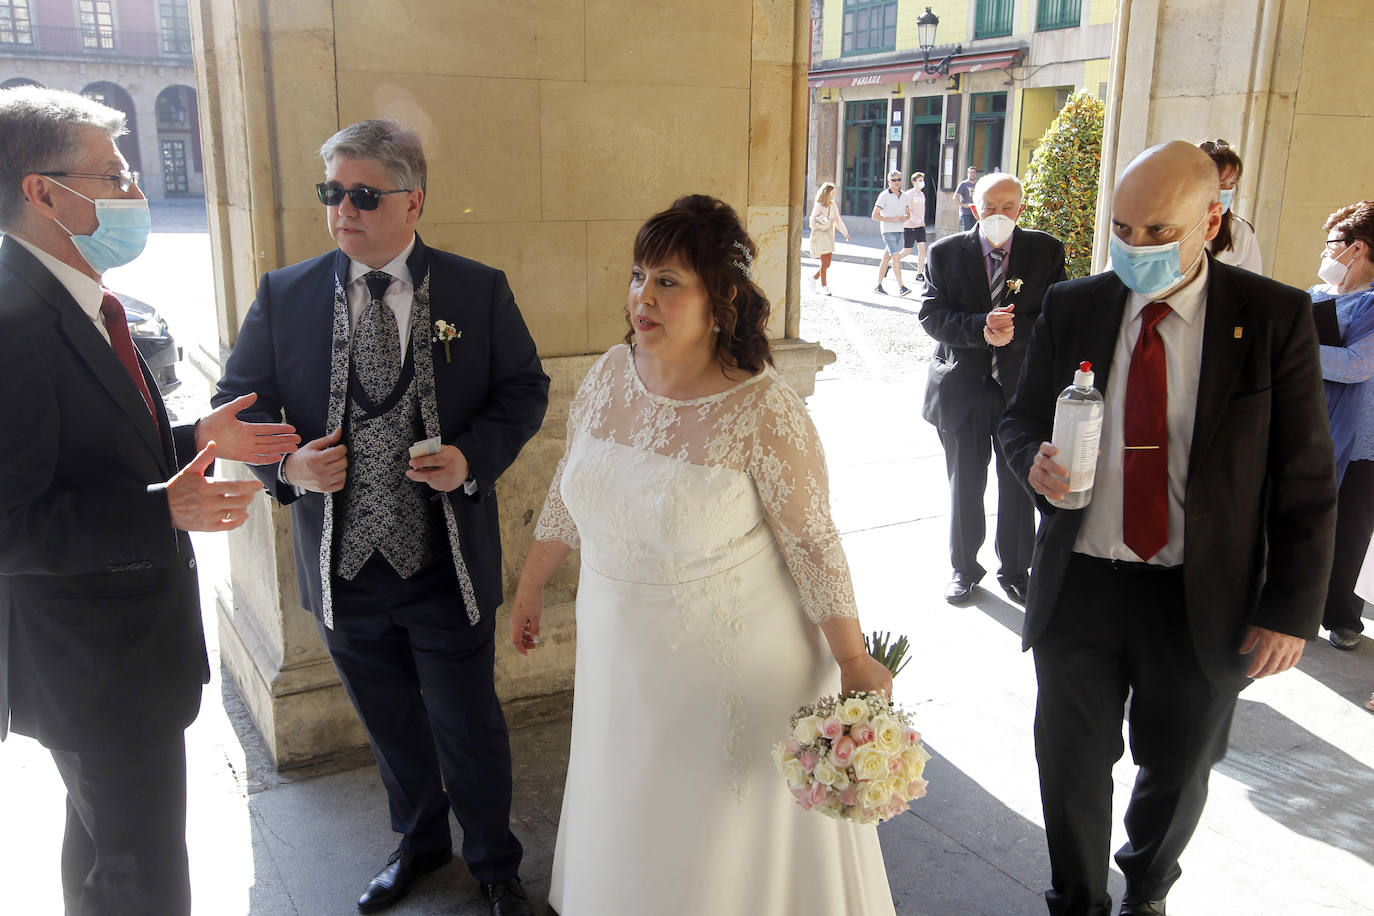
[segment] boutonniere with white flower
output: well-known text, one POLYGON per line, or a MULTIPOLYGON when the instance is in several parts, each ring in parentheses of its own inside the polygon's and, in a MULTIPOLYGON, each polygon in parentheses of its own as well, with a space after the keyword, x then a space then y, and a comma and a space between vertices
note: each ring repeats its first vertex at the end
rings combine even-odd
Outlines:
POLYGON ((1023 284, 1023 279, 1013 277, 1008 279, 1006 285, 1009 292, 1013 295, 1019 293, 1023 284))
POLYGON ((439 319, 434 322, 434 333, 432 338, 433 342, 443 343, 446 362, 451 362, 451 344, 453 340, 461 338, 463 332, 443 319, 439 319))

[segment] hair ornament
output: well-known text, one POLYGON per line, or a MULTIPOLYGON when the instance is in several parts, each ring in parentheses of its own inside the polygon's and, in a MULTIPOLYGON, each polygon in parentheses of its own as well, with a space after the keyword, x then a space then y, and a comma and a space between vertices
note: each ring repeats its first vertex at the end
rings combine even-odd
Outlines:
POLYGON ((738 269, 745 278, 751 281, 753 280, 753 257, 747 245, 743 241, 736 240, 732 242, 732 247, 740 251, 741 259, 732 259, 731 263, 738 269))

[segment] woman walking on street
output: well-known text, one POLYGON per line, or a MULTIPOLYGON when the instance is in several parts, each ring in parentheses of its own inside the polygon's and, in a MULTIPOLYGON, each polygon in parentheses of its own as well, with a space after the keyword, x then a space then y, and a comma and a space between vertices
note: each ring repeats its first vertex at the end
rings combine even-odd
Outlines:
POLYGON ((831 295, 827 281, 827 274, 835 244, 835 234, 837 230, 849 241, 850 236, 834 201, 834 182, 824 182, 818 189, 809 221, 811 232, 811 255, 820 259, 819 270, 809 278, 812 291, 816 291, 818 280, 821 293, 831 295))

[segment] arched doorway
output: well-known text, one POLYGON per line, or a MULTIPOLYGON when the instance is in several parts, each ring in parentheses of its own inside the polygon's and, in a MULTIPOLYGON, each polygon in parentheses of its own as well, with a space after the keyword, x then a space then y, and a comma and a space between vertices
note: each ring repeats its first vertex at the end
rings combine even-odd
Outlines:
POLYGON ((5 89, 32 86, 31 87, 43 88, 41 84, 31 79, 20 77, 15 77, 0 83, 0 89, 5 89))
POLYGON ((167 197, 203 195, 202 164, 195 91, 191 86, 173 85, 163 90, 155 101, 160 161, 164 192, 167 197))
POLYGON ((128 129, 126 134, 116 140, 116 144, 132 170, 142 171, 141 156, 138 144, 138 134, 135 107, 133 101, 128 92, 118 85, 107 81, 99 81, 90 84, 81 91, 82 95, 120 111, 125 115, 128 129))

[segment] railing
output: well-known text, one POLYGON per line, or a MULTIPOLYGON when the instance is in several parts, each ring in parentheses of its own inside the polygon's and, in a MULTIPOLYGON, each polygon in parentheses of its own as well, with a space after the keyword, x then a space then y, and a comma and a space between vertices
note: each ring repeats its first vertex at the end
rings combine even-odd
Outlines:
POLYGON ((975 16, 974 38, 978 39, 1010 36, 1012 31, 1013 0, 977 0, 975 16))
POLYGON ((181 34, 137 32, 117 29, 47 26, 38 25, 22 29, 6 30, 0 34, 0 54, 20 53, 72 55, 77 56, 108 56, 174 58, 184 59, 188 64, 191 57, 190 36, 181 34))
POLYGON ((1037 5, 1036 30, 1047 30, 1076 27, 1081 24, 1081 0, 1038 0, 1037 5))

